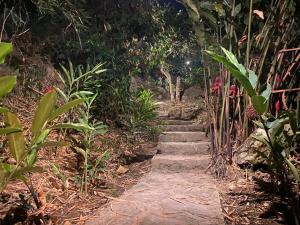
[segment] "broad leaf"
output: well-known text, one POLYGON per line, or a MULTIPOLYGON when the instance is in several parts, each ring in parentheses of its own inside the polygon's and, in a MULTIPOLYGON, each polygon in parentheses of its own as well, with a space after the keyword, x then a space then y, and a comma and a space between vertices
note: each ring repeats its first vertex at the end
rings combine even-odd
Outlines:
POLYGON ((272 86, 268 83, 267 82, 267 86, 266 89, 261 93, 261 97, 262 95, 265 99, 269 100, 269 98, 272 92, 272 86))
POLYGON ((9 111, 9 109, 5 107, 0 107, 0 113, 10 112, 9 111))
POLYGON ((296 133, 298 130, 297 121, 296 114, 293 112, 288 112, 289 120, 290 125, 294 134, 296 134, 296 133))
POLYGON ((22 131, 22 129, 10 127, 5 127, 7 128, 0 128, 0 135, 6 134, 5 135, 13 133, 20 132, 22 131))
POLYGON ((0 42, 0 64, 3 64, 5 61, 5 57, 13 51, 13 48, 12 43, 10 43, 0 42))
POLYGON ((63 124, 58 124, 51 127, 50 129, 73 129, 81 131, 84 130, 93 130, 95 129, 89 126, 89 125, 78 123, 61 123, 63 124))
POLYGON ((257 85, 258 78, 256 74, 255 75, 254 71, 250 70, 248 70, 249 78, 249 80, 251 84, 253 89, 255 90, 257 85))
POLYGON ((38 150, 34 149, 27 155, 26 162, 27 160, 27 165, 28 167, 32 167, 35 163, 37 159, 37 151, 38 150))
POLYGON ((57 99, 57 92, 55 91, 51 91, 44 95, 41 100, 35 113, 35 114, 32 125, 32 133, 35 140, 40 134, 50 116, 54 109, 57 99))
POLYGON ((69 110, 82 103, 87 100, 85 99, 77 99, 72 101, 71 101, 55 110, 50 116, 48 120, 51 121, 63 114, 69 111, 69 110))
POLYGON ((251 97, 253 105, 253 106, 258 114, 260 115, 264 114, 267 110, 268 103, 265 98, 261 96, 256 95, 251 97))
POLYGON ((297 169, 292 163, 289 159, 285 158, 284 159, 285 161, 289 167, 296 181, 299 182, 300 180, 299 174, 297 169))
POLYGON ((236 66, 223 56, 217 54, 213 52, 207 50, 206 52, 215 60, 223 64, 225 68, 227 68, 236 79, 240 82, 243 87, 247 92, 250 97, 251 97, 257 94, 256 93, 251 84, 248 78, 243 74, 240 71, 236 66))
POLYGON ((13 87, 15 86, 17 81, 16 82, 16 77, 14 76, 2 76, 4 77, 0 77, 0 99, 5 95, 12 91, 13 87))
MULTIPOLYGON (((16 132, 7 135, 8 143, 9 148, 10 152, 14 158, 17 162, 17 163, 20 162, 20 161, 25 153, 25 143, 24 136, 23 132, 16 132)), ((20 122, 16 115, 12 113, 8 112, 6 113, 5 114, 5 122, 8 126, 22 130, 22 127, 20 122)))
POLYGON ((28 173, 42 173, 44 171, 42 167, 36 166, 34 167, 29 166, 25 167, 22 167, 18 169, 14 172, 14 174, 12 178, 16 178, 20 179, 20 176, 26 175, 28 173))

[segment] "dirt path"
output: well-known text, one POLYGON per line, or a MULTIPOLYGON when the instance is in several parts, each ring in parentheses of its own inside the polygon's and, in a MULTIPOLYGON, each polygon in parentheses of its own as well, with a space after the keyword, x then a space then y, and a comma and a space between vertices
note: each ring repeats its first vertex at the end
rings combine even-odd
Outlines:
POLYGON ((139 183, 129 190, 124 193, 120 198, 112 201, 103 208, 99 209, 86 223, 88 225, 223 225, 224 221, 221 210, 219 195, 216 189, 213 178, 204 172, 207 167, 209 162, 208 147, 208 141, 203 132, 198 131, 200 128, 188 121, 173 121, 167 120, 166 131, 161 134, 158 146, 158 154, 153 157, 152 162, 152 171, 146 176, 141 179, 139 183))

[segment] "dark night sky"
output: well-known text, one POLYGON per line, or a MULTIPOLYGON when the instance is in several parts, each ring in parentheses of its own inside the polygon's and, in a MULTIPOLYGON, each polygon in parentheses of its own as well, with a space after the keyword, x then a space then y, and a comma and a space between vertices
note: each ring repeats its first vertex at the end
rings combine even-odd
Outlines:
POLYGON ((163 5, 169 4, 173 6, 179 11, 179 10, 183 10, 185 9, 183 5, 175 0, 158 0, 159 3, 163 5))

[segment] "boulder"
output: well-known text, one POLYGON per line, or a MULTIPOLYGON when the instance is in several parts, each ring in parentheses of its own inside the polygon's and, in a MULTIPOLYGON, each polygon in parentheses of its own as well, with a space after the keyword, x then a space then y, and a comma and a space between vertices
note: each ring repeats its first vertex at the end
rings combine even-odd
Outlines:
MULTIPOLYGON (((264 153, 264 154, 268 155, 270 150, 262 143, 249 136, 241 146, 237 149, 235 157, 236 163, 241 166, 244 165, 251 165, 256 166, 263 165, 267 165, 267 163, 266 159, 262 157, 260 153, 264 153)), ((252 134, 256 135, 266 137, 266 132, 262 129, 258 129, 252 134)))
POLYGON ((197 107, 190 107, 186 108, 182 108, 181 115, 181 119, 184 120, 191 120, 196 118, 200 112, 200 109, 197 107))
POLYGON ((168 117, 171 119, 181 119, 182 114, 182 110, 181 107, 178 107, 174 106, 176 107, 171 107, 168 111, 168 117))

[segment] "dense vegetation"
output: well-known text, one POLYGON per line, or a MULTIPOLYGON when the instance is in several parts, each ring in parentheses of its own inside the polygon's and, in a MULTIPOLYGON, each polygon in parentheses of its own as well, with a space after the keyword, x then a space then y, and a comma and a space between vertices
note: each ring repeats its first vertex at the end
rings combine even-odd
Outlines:
MULTIPOLYGON (((38 210, 42 207, 31 179, 31 173, 43 171, 37 163, 40 148, 69 146, 77 155, 81 175, 79 189, 87 194, 97 168, 106 152, 96 159, 91 157, 96 138, 113 128, 119 129, 126 134, 126 141, 133 144, 136 140, 135 134, 141 132, 153 139, 161 129, 153 123, 157 118, 157 109, 151 89, 160 88, 165 89, 172 104, 181 104, 184 93, 191 86, 201 87, 203 92, 211 141, 212 166, 214 174, 220 177, 225 176, 228 165, 233 164, 234 150, 250 136, 267 146, 268 152, 258 152, 267 161, 270 178, 274 186, 274 193, 298 198, 300 119, 300 78, 299 74, 300 48, 300 3, 296 0, 203 1, 199 0, 164 1, 134 0, 130 1, 94 0, 67 1, 49 0, 0 1, 1 16, 0 51, 1 72, 0 77, 0 106, 1 120, 0 133, 4 151, 14 159, 13 163, 0 162, 0 191, 2 192, 11 180, 20 179, 28 188, 38 210), (39 102, 33 114, 24 125, 20 122, 18 104, 15 109, 9 100, 13 95, 39 102), (263 129, 263 135, 251 134, 258 128, 263 129), (134 87, 133 82, 143 79, 142 85, 134 87)), ((299 201, 295 213, 295 224, 299 224, 299 201)), ((37 219, 43 220, 43 214, 37 214, 37 219)), ((59 168, 54 166, 55 170, 59 172, 59 168)))

